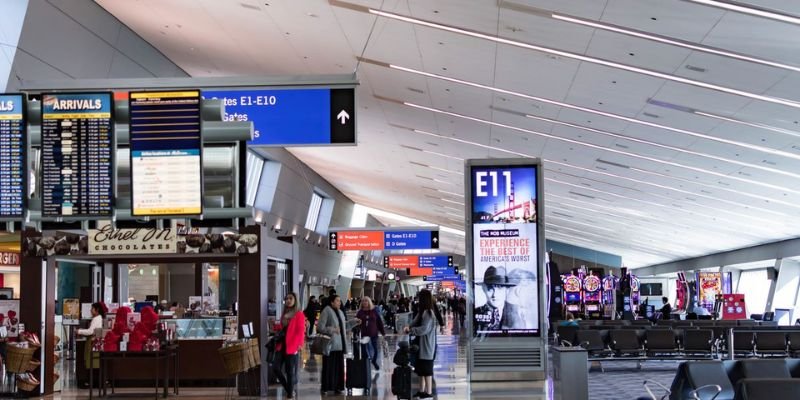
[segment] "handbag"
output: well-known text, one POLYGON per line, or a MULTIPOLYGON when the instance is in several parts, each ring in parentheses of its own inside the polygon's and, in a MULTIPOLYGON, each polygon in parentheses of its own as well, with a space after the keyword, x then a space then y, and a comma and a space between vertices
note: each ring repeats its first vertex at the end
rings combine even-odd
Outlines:
POLYGON ((331 337, 327 335, 321 334, 317 334, 314 338, 311 345, 311 353, 319 355, 328 356, 330 352, 332 344, 331 337))

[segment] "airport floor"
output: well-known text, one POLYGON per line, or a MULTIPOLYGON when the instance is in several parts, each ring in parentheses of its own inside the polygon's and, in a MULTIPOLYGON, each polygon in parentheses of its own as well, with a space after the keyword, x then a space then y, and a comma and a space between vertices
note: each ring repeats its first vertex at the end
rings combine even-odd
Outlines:
MULTIPOLYGON (((448 326, 438 339, 439 351, 435 365, 436 400, 486 399, 555 399, 551 381, 541 382, 499 382, 470 384, 466 378, 466 337, 461 334, 448 317, 448 326)), ((677 367, 677 362, 647 362, 638 370, 635 362, 604 363, 604 372, 592 367, 589 377, 590 400, 608 400, 633 399, 648 395, 643 386, 645 380, 655 381, 669 387, 677 367)), ((335 400, 348 398, 344 396, 321 396, 319 389, 319 380, 321 360, 304 351, 299 379, 298 400, 335 400)), ((392 360, 383 359, 380 371, 373 374, 373 388, 368 398, 379 400, 395 399, 390 390, 392 360)), ((46 398, 58 400, 88 399, 88 390, 72 389, 77 385, 66 369, 62 374, 62 379, 66 378, 62 391, 46 398)), ((225 397, 225 390, 221 388, 181 388, 179 399, 220 399, 225 397)), ((281 400, 286 398, 280 385, 271 385, 267 393, 267 398, 281 400)), ((119 395, 126 397, 143 389, 116 389, 119 395)), ((397 336, 388 336, 391 346, 397 340, 397 336)), ((664 392, 656 391, 659 396, 664 392)))

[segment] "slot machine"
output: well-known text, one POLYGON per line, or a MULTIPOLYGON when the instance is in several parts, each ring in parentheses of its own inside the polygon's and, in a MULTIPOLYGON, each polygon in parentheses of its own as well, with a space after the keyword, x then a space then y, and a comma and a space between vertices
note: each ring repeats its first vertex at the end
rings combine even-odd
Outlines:
POLYGON ((631 303, 633 310, 638 310, 640 303, 640 282, 639 278, 632 274, 630 275, 631 303))
POLYGON ((578 317, 581 313, 581 304, 582 300, 581 296, 582 292, 581 290, 582 286, 580 278, 573 275, 567 275, 564 279, 563 292, 564 290, 564 304, 566 311, 573 313, 574 316, 578 317))
POLYGON ((618 280, 613 274, 603 278, 602 283, 602 293, 603 315, 606 318, 613 318, 616 308, 616 291, 618 287, 618 280))
POLYGON ((583 296, 584 314, 589 319, 598 319, 602 317, 601 302, 602 293, 601 288, 601 282, 600 278, 594 275, 588 275, 583 282, 583 296))
POLYGON ((676 284, 676 303, 675 307, 677 311, 686 312, 689 302, 689 286, 686 280, 685 273, 683 272, 678 272, 678 278, 676 284))

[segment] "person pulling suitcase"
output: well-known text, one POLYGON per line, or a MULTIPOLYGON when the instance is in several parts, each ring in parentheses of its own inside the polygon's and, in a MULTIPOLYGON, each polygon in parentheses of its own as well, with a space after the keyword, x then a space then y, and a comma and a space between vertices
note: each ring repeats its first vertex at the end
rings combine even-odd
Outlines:
POLYGON ((362 337, 360 331, 360 327, 355 327, 352 341, 353 357, 346 360, 346 387, 349 395, 352 395, 353 389, 364 389, 364 396, 369 394, 371 387, 371 370, 370 361, 366 351, 365 347, 362 343, 362 337))

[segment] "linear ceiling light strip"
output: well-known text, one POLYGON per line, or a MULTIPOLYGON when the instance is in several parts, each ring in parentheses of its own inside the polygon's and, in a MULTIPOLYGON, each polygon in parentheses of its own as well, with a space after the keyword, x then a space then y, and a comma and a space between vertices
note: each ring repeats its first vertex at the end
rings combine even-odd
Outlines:
POLYGON ((697 51, 721 56, 767 66, 796 72, 800 72, 800 67, 759 58, 737 53, 701 45, 682 40, 631 29, 573 16, 565 15, 556 13, 552 13, 551 18, 562 21, 613 32, 657 42, 672 45, 697 51))
POLYGON ((623 155, 635 158, 672 166, 672 167, 688 169, 693 171, 716 176, 721 178, 735 180, 760 186, 791 193, 800 194, 800 190, 792 189, 775 185, 760 181, 752 180, 703 169, 682 164, 658 159, 596 145, 527 129, 469 116, 420 105, 408 102, 401 102, 406 106, 469 120, 503 128, 514 130, 561 141, 623 155))
POLYGON ((738 2, 714 0, 683 0, 690 2, 709 6, 749 15, 773 20, 798 25, 800 25, 800 18, 795 16, 775 11, 757 7, 750 5, 745 5, 738 2))
POLYGON ((374 15, 436 29, 469 36, 507 45, 550 54, 562 57, 618 69, 694 86, 772 103, 800 109, 800 103, 788 100, 754 93, 717 85, 646 69, 560 50, 540 46, 464 29, 384 11, 369 8, 369 12, 374 15))
POLYGON ((387 64, 389 68, 424 76, 461 84, 527 99, 563 107, 641 125, 670 131, 704 139, 719 142, 766 153, 794 159, 800 160, 800 154, 797 154, 736 141, 721 138, 697 132, 668 126, 598 110, 552 100, 504 89, 462 80, 391 64, 387 64))

